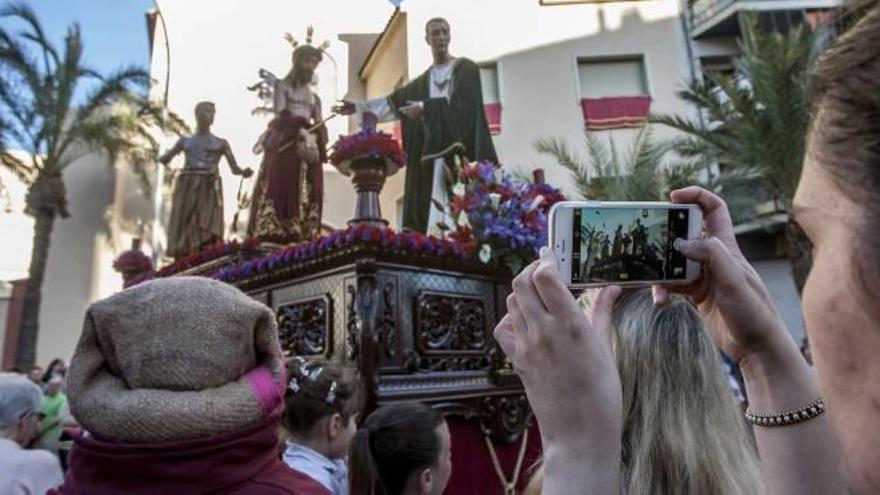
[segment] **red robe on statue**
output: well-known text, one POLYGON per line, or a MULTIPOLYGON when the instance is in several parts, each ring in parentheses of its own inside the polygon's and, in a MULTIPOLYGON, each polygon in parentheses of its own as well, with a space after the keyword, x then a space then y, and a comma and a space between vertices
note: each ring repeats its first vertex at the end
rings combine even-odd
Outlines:
POLYGON ((321 228, 323 193, 323 176, 322 163, 326 161, 327 130, 322 126, 316 132, 318 159, 309 161, 303 158, 301 130, 313 124, 305 118, 293 116, 286 109, 270 122, 264 138, 264 159, 253 191, 251 213, 247 231, 249 237, 257 237, 265 241, 284 243, 317 238, 321 228))

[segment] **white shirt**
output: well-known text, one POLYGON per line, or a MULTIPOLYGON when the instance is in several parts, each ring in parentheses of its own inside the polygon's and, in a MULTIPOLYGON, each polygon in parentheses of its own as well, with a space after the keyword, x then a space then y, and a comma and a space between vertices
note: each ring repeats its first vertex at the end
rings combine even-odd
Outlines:
POLYGON ((49 452, 42 450, 24 450, 17 442, 4 438, 0 438, 0 494, 7 495, 44 495, 47 491, 60 485, 63 480, 63 476, 58 458, 49 452))
POLYGON ((335 495, 348 495, 347 466, 345 459, 332 460, 314 450, 291 441, 287 441, 283 459, 288 466, 310 477, 324 486, 335 495))

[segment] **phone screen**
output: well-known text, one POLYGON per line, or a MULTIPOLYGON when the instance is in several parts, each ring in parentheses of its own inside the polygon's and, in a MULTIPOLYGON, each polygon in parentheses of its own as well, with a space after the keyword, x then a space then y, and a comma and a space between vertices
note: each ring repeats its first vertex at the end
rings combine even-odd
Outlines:
POLYGON ((573 209, 572 283, 610 283, 636 281, 683 280, 686 276, 687 259, 672 247, 676 238, 688 238, 689 208, 613 208, 585 207, 573 209))

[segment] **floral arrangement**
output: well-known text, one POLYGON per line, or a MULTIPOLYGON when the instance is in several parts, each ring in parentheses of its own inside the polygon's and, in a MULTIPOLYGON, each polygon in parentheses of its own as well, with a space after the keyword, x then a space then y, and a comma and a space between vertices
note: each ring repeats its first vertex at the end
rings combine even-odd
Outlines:
POLYGON ((264 257, 247 261, 221 269, 212 277, 225 282, 230 282, 273 271, 283 267, 299 263, 311 258, 356 245, 374 245, 389 251, 408 254, 427 254, 450 257, 466 260, 473 258, 473 253, 452 240, 430 236, 416 232, 398 232, 388 229, 360 225, 334 232, 311 241, 288 247, 264 257))
POLYGON ((333 165, 338 166, 344 162, 359 158, 369 158, 384 159, 396 164, 398 168, 405 166, 405 156, 399 144, 391 134, 371 128, 366 128, 348 136, 341 136, 335 144, 329 159, 333 165))
POLYGON ((122 253, 113 261, 113 270, 124 274, 129 273, 134 273, 138 274, 143 273, 152 272, 153 268, 151 259, 138 249, 132 249, 122 253))
MULTIPOLYGON (((203 275, 226 282, 234 282, 306 261, 311 258, 326 254, 356 245, 374 245, 389 251, 410 255, 419 254, 427 254, 463 260, 473 259, 474 253, 450 239, 429 236, 416 232, 400 232, 368 226, 355 226, 326 235, 311 241, 287 247, 266 256, 238 262, 203 275)), ((174 265, 169 265, 151 276, 134 279, 129 285, 134 285, 154 277, 166 277, 177 273, 167 269, 174 265)))
POLYGON ((547 216, 552 205, 565 199, 559 190, 545 183, 530 183, 515 179, 508 173, 489 161, 460 165, 458 172, 458 182, 452 187, 451 216, 456 225, 448 227, 448 236, 464 248, 477 252, 481 261, 487 263, 494 259, 508 266, 513 274, 518 273, 522 266, 537 257, 539 249, 547 244, 547 216))
MULTIPOLYGON (((227 242, 221 242, 166 265, 154 273, 151 268, 151 270, 138 277, 133 279, 125 284, 126 287, 154 278, 160 278, 170 276, 183 271, 220 258, 240 252, 254 251, 259 244, 259 239, 248 239, 243 242, 235 240, 227 242)), ((116 265, 114 262, 114 269, 116 265)))

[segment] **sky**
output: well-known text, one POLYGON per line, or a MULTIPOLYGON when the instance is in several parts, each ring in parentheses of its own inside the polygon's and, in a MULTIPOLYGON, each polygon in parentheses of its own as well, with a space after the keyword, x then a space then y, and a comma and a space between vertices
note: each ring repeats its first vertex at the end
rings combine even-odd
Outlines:
MULTIPOLYGON (((153 0, 29 0, 25 2, 34 9, 43 26, 44 30, 56 46, 62 47, 67 28, 75 22, 80 24, 84 46, 84 53, 83 57, 85 64, 105 75, 130 64, 148 68, 149 58, 145 12, 153 6, 153 0)), ((17 25, 8 20, 3 19, 4 27, 8 26, 14 29, 17 25)), ((82 97, 82 92, 77 96, 82 97)))

